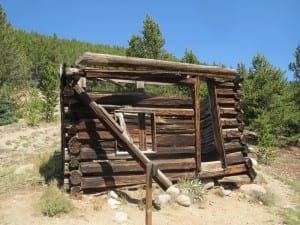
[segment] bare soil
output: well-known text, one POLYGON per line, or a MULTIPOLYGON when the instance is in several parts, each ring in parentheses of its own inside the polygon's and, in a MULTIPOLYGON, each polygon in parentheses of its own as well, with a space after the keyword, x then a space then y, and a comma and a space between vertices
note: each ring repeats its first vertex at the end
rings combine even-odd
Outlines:
MULTIPOLYGON (((223 197, 218 194, 218 186, 207 192, 203 201, 201 204, 194 204, 189 207, 183 207, 173 203, 162 207, 161 210, 153 212, 153 224, 176 225, 214 225, 218 224, 229 225, 250 225, 283 224, 281 214, 285 208, 295 208, 299 206, 299 202, 295 202, 294 193, 289 187, 279 180, 274 178, 271 172, 280 173, 284 176, 288 176, 299 181, 300 168, 299 167, 300 159, 299 152, 299 148, 290 150, 281 150, 279 159, 272 166, 258 166, 258 170, 260 179, 259 183, 270 190, 274 194, 275 202, 275 206, 267 206, 249 199, 240 193, 238 189, 232 191, 230 195, 223 197), (287 166, 290 164, 294 165, 295 162, 295 166, 287 166)), ((123 224, 132 225, 138 225, 145 224, 145 211, 141 210, 138 204, 130 201, 124 201, 117 209, 113 209, 107 204, 106 193, 89 195, 85 195, 80 199, 72 199, 75 206, 75 210, 68 214, 52 218, 42 215, 38 206, 39 199, 45 189, 45 185, 32 186, 24 185, 24 187, 11 191, 0 192, 0 225, 32 225, 36 224, 51 225, 61 224, 70 225, 77 224, 86 225, 100 224, 107 225, 123 224), (116 221, 115 217, 118 212, 123 212, 128 215, 128 219, 123 222, 116 221)), ((17 162, 16 169, 25 164, 24 160, 24 155, 28 155, 40 153, 50 148, 54 150, 59 150, 59 124, 43 125, 32 128, 22 124, 13 125, 0 127, 0 170, 17 162)), ((144 198, 145 192, 141 187, 135 190, 125 190, 129 197, 138 200, 144 198)), ((0 172, 0 183, 4 176, 9 176, 9 174, 3 174, 2 177, 0 172)), ((154 197, 160 191, 156 189, 154 193, 154 197)))

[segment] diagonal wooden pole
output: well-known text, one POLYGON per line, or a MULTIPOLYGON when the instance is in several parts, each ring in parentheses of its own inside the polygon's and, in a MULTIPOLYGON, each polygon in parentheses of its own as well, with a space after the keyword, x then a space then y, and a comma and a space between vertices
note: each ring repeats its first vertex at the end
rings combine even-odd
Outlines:
MULTIPOLYGON (((73 89, 84 104, 86 104, 97 116, 106 127, 111 131, 113 135, 127 150, 132 157, 139 163, 140 163, 144 170, 146 170, 146 164, 152 161, 134 144, 124 135, 121 127, 117 124, 106 110, 102 106, 97 104, 96 102, 91 100, 91 99, 88 95, 83 88, 81 88, 77 83, 73 88, 73 89)), ((160 186, 163 190, 167 190, 171 185, 172 187, 172 182, 163 174, 161 170, 157 169, 157 172, 153 178, 160 186)))

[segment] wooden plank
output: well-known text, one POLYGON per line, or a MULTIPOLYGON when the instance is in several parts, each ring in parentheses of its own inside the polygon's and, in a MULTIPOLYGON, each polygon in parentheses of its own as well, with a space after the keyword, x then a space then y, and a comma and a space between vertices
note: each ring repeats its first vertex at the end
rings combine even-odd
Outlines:
POLYGON ((224 148, 223 142, 223 138, 221 130, 220 121, 219 108, 217 104, 217 100, 216 89, 215 85, 214 80, 207 80, 208 92, 210 100, 211 109, 211 113, 213 122, 213 126, 214 136, 215 140, 216 148, 222 161, 223 168, 225 168, 227 167, 224 148))
POLYGON ((192 73, 190 72, 198 73, 201 75, 207 73, 217 74, 216 78, 217 77, 230 78, 234 78, 238 76, 236 70, 225 68, 218 67, 214 66, 198 65, 194 64, 182 63, 152 59, 139 58, 133 57, 119 56, 87 52, 76 61, 76 65, 101 66, 128 67, 134 68, 136 71, 140 68, 150 68, 151 70, 155 69, 159 70, 176 71, 178 75, 181 72, 192 73))

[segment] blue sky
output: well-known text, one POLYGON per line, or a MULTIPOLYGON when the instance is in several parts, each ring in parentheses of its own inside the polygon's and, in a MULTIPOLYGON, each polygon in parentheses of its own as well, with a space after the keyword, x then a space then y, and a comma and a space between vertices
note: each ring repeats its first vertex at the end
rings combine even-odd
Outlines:
POLYGON ((264 54, 271 63, 285 71, 288 79, 293 79, 293 74, 288 69, 288 64, 294 61, 294 53, 296 48, 300 43, 300 1, 296 0, 166 0, 87 0, 83 1, 69 0, 22 0, 0 0, 9 20, 14 27, 43 34, 51 35, 55 33, 62 38, 73 38, 84 41, 128 47, 128 41, 134 33, 138 33, 142 30, 143 22, 147 13, 158 23, 166 42, 165 49, 179 58, 183 57, 185 49, 191 49, 199 60, 210 64, 214 62, 224 64, 229 67, 236 68, 237 63, 244 62, 249 68, 253 56, 259 53, 264 54))

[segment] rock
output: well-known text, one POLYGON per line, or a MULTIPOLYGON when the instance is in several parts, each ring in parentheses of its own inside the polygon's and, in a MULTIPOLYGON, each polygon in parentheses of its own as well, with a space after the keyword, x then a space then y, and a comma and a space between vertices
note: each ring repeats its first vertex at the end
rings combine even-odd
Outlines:
POLYGON ((166 193, 171 194, 169 195, 175 196, 179 195, 180 191, 178 188, 173 185, 169 187, 166 191, 166 193))
POLYGON ((121 202, 115 199, 111 198, 109 198, 107 202, 108 202, 108 203, 111 207, 111 208, 115 209, 116 207, 117 209, 120 204, 121 206, 121 202))
POLYGON ((239 187, 244 184, 248 184, 251 183, 251 180, 248 175, 232 175, 234 176, 223 177, 223 178, 218 180, 218 184, 219 183, 224 185, 225 184, 233 184, 238 187, 239 187))
POLYGON ((115 199, 118 199, 119 195, 118 197, 117 193, 112 190, 108 193, 108 197, 115 199))
POLYGON ((158 206, 164 205, 169 202, 170 202, 171 198, 172 197, 168 194, 161 194, 157 196, 154 201, 156 203, 154 204, 160 205, 158 206))
POLYGON ((251 157, 250 158, 251 162, 254 168, 255 167, 259 164, 258 163, 257 160, 251 157))
POLYGON ((203 187, 204 190, 208 190, 213 188, 214 186, 214 181, 210 181, 210 182, 205 183, 203 187))
POLYGON ((24 174, 25 172, 34 168, 34 164, 25 164, 27 165, 22 165, 17 168, 14 172, 14 174, 18 175, 20 174, 24 174))
POLYGON ((115 217, 115 221, 121 223, 126 222, 128 219, 128 214, 124 212, 116 212, 115 217))
POLYGON ((232 192, 233 191, 225 189, 223 190, 222 191, 224 196, 231 196, 232 192))
POLYGON ((266 192, 265 188, 259 185, 255 184, 245 184, 240 187, 240 191, 245 194, 250 195, 250 196, 256 193, 258 193, 265 194, 266 192))
POLYGON ((188 207, 192 204, 192 202, 189 196, 182 194, 180 195, 178 195, 177 199, 176 197, 176 201, 179 205, 183 206, 188 207))

